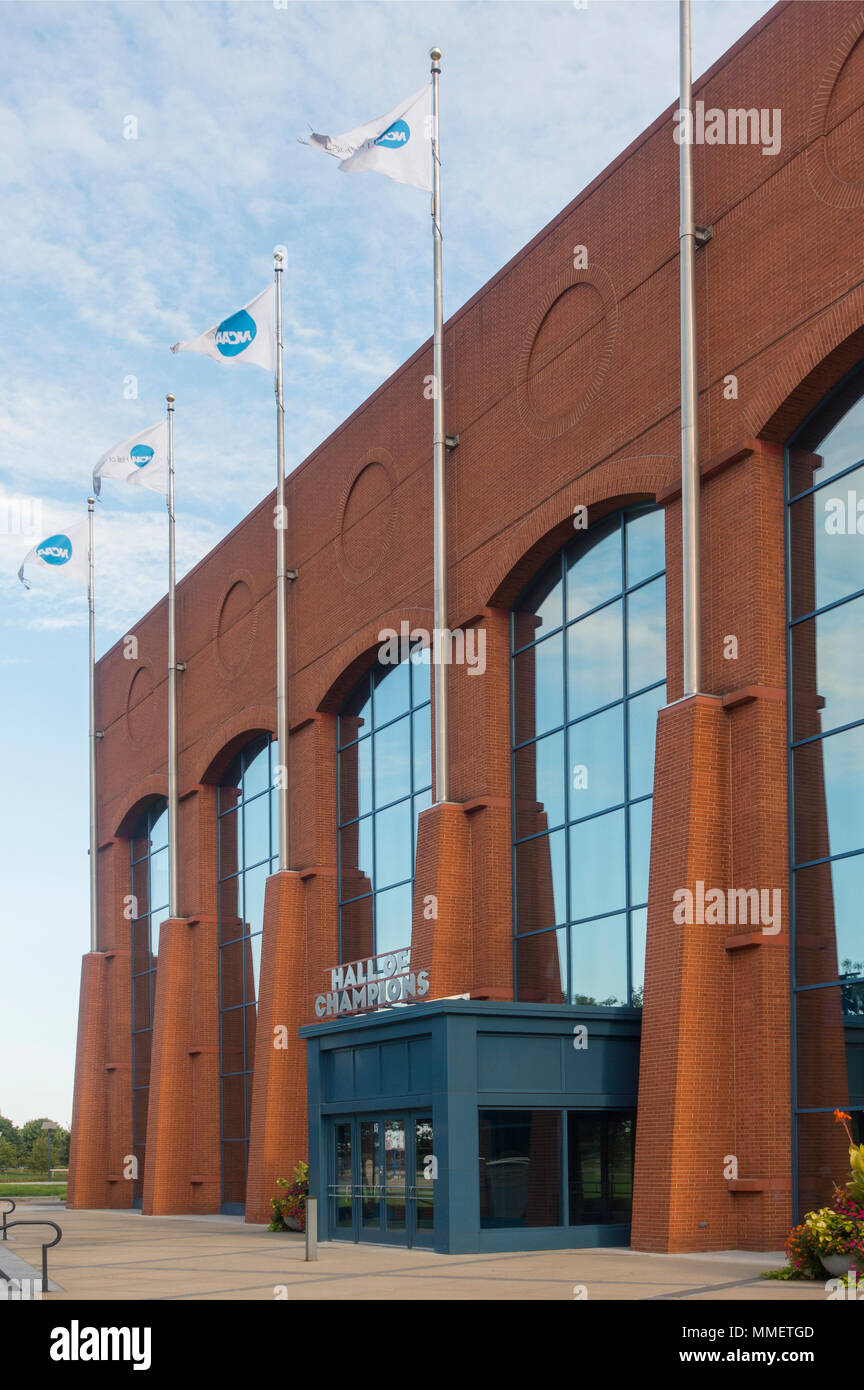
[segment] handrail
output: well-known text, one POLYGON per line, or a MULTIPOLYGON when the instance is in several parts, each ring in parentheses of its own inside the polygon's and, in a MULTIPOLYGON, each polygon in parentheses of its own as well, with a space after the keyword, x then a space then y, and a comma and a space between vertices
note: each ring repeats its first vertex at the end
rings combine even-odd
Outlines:
POLYGON ((47 1292, 48 1281, 47 1268, 47 1250, 57 1245, 62 1238, 62 1230, 55 1222, 48 1220, 19 1219, 8 1224, 4 1222, 4 1230, 20 1225, 41 1226, 49 1226, 57 1232, 56 1238, 50 1242, 42 1243, 42 1292, 47 1292))
POLYGON ((0 1215, 2 1215, 2 1238, 5 1242, 7 1238, 6 1234, 7 1218, 16 1208, 16 1204, 14 1200, 8 1197, 1 1197, 0 1201, 9 1203, 9 1209, 3 1211, 0 1215))

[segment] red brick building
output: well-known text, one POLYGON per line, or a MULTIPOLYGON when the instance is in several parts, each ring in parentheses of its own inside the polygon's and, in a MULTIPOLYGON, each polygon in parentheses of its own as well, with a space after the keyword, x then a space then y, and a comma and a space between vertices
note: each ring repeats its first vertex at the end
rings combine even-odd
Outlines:
POLYGON ((433 1239, 443 1249, 622 1241, 646 1250, 777 1249, 799 1209, 828 1196, 846 1161, 830 1110, 864 1113, 864 932, 855 908, 864 887, 864 660, 858 655, 864 567, 852 469, 864 454, 864 11, 857 2, 779 3, 693 86, 726 142, 694 145, 696 220, 713 234, 697 254, 704 693, 681 701, 678 229, 678 149, 671 107, 446 324, 449 543, 450 625, 485 662, 450 666, 452 801, 432 805, 429 665, 384 666, 377 659, 386 629, 432 629, 430 343, 416 353, 289 477, 291 792, 291 872, 273 874, 272 799, 275 724, 273 498, 266 498, 178 587, 181 918, 165 921, 166 604, 136 625, 137 658, 119 643, 98 663, 100 948, 83 960, 69 1205, 177 1213, 245 1209, 247 1221, 267 1220, 276 1182, 308 1155, 325 1234, 351 1239, 433 1239), (342 1018, 315 1006, 336 966, 404 950, 430 987, 408 1006, 342 1018), (783 139, 768 150, 761 118, 783 139))

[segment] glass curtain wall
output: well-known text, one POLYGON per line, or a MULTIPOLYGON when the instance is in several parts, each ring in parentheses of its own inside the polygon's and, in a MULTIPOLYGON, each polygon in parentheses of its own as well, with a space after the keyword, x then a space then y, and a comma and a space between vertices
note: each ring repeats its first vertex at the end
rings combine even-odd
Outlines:
POLYGON ((848 1167, 846 1134, 833 1120, 834 1108, 848 1112, 857 1142, 864 1141, 864 808, 864 646, 860 640, 864 618, 864 400, 847 404, 864 390, 864 376, 859 369, 802 428, 787 450, 788 629, 790 837, 793 934, 794 1082, 798 1208, 801 1213, 825 1204, 848 1167))
POLYGON ((132 1204, 140 1207, 143 1190, 144 1171, 159 928, 168 915, 168 816, 166 799, 161 798, 149 807, 140 820, 130 840, 132 1061, 133 1127, 133 1153, 136 1163, 132 1204))
POLYGON ((516 998, 527 1001, 640 1007, 642 1002, 656 718, 666 699, 665 569, 664 514, 661 509, 641 507, 621 511, 578 533, 546 566, 515 606, 512 615, 512 702, 513 859, 516 998))
POLYGON ((255 739, 242 750, 226 771, 218 790, 219 964, 221 1143, 222 1172, 222 1210, 228 1212, 243 1212, 245 1200, 265 886, 266 880, 278 865, 278 812, 274 776, 277 749, 268 734, 255 739))
POLYGON ((405 948, 411 944, 412 898, 418 815, 431 804, 431 705, 429 651, 425 648, 396 665, 377 665, 364 676, 344 705, 339 717, 338 792, 340 960, 348 962, 405 948))

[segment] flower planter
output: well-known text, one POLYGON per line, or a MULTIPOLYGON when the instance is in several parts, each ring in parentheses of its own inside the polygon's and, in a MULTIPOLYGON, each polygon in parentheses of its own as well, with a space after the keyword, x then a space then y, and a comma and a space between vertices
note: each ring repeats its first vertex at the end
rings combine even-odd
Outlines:
POLYGON ((853 1262, 852 1256, 848 1254, 832 1254, 828 1255, 820 1255, 820 1260, 823 1267, 828 1274, 835 1277, 847 1274, 853 1262))
POLYGON ((277 1178, 276 1185, 283 1189, 283 1195, 271 1197, 271 1206, 274 1216, 275 1230, 285 1229, 298 1233, 305 1232, 305 1219, 306 1197, 308 1193, 308 1165, 304 1162, 299 1162, 295 1167, 293 1180, 277 1178))

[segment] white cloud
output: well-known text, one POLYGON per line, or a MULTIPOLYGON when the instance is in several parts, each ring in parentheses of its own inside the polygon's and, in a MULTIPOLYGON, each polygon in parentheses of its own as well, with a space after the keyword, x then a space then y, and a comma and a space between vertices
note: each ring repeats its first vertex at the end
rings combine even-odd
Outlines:
MULTIPOLYGON (((669 0, 625 4, 515 3, 293 3, 284 11, 265 3, 91 3, 4 4, 0 60, 0 322, 0 496, 39 499, 47 527, 84 513, 92 466, 106 447, 159 418, 168 389, 176 393, 179 572, 194 564, 271 489, 274 471, 272 386, 261 370, 172 358, 167 348, 247 301, 268 281, 274 244, 289 247, 285 294, 289 466, 297 464, 431 334, 431 242, 428 198, 372 175, 349 178, 296 142, 308 125, 342 131, 385 110, 422 83, 434 41, 443 48, 442 107, 446 311, 451 314, 676 97, 676 4, 669 0), (123 139, 124 118, 137 117, 138 140, 123 139), (122 394, 129 376, 138 378, 137 400, 122 394)), ((17 584, 15 573, 29 545, 21 536, 0 536, 0 613, 8 780, 16 792, 4 802, 4 908, 14 923, 3 965, 16 984, 0 1023, 31 1041, 5 1085, 4 1106, 17 1116, 70 1113, 77 958, 87 940, 86 596, 17 584)), ((166 592, 165 515, 158 497, 142 498, 116 484, 97 513, 97 651, 103 651, 166 592)), ((694 6, 695 68, 700 72, 769 7, 769 0, 694 6)), ((638 208, 621 234, 638 236, 638 208)))
MULTIPOLYGON (((272 388, 263 372, 172 359, 167 346, 237 307, 268 282, 275 243, 290 248, 285 287, 290 464, 296 464, 430 335, 431 240, 426 196, 375 176, 345 176, 296 141, 308 127, 343 129, 384 109, 423 80, 433 40, 443 47, 442 105, 446 308, 451 313, 553 216, 676 95, 676 5, 662 0, 631 4, 594 0, 582 11, 567 3, 293 3, 193 3, 7 6, 0 128, 0 190, 5 272, 4 321, 19 327, 0 343, 0 481, 79 507, 88 490, 91 464, 110 443, 159 417, 169 388, 177 394, 178 498, 186 535, 207 546, 231 528, 272 487, 272 388), (128 116, 138 120, 138 139, 122 138, 128 116), (137 378, 137 400, 122 394, 129 377, 137 378)), ((769 6, 760 0, 695 6, 696 68, 704 67, 769 6)), ((125 561, 134 575, 125 623, 134 619, 149 585, 151 557, 143 551, 125 561)), ((125 505, 112 494, 105 510, 125 505)))

